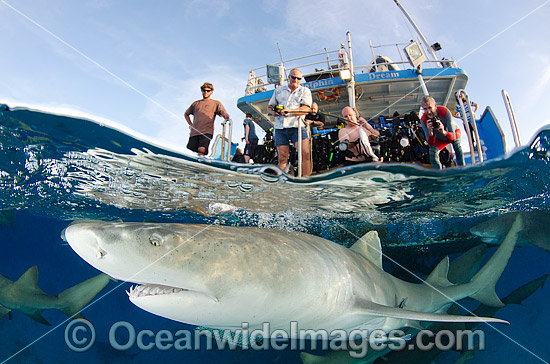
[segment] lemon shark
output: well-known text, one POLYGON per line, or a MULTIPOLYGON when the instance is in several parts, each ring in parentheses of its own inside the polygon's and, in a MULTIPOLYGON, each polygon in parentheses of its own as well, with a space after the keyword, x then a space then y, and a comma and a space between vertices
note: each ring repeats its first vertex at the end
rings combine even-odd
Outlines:
POLYGON ((16 281, 14 282, 0 274, 0 318, 7 314, 12 310, 19 310, 26 314, 34 320, 45 325, 51 325, 41 314, 45 309, 56 309, 73 318, 84 318, 79 311, 89 302, 106 286, 110 279, 106 274, 102 273, 63 291, 57 296, 45 294, 37 285, 38 277, 38 270, 37 266, 32 266, 16 281))
POLYGON ((292 322, 296 322, 300 330, 344 330, 349 333, 355 330, 390 330, 408 326, 419 327, 419 321, 452 322, 507 322, 499 319, 445 314, 453 302, 470 296, 487 305, 503 306, 493 289, 513 251, 522 222, 519 216, 504 241, 489 260, 467 284, 452 285, 447 278, 449 259, 444 258, 423 283, 415 284, 400 280, 383 271, 380 239, 375 231, 367 233, 349 248, 310 234, 250 227, 236 227, 213 225, 161 223, 87 222, 70 224, 64 231, 65 240, 77 254, 94 267, 114 278, 139 284, 128 292, 130 301, 146 311, 176 321, 219 329, 239 330, 245 322, 250 330, 260 329, 268 322, 272 334, 281 328, 291 337, 298 335, 289 330, 292 322))
POLYGON ((518 236, 518 245, 532 245, 550 251, 550 236, 545 228, 550 222, 550 213, 545 210, 531 210, 533 211, 511 212, 503 214, 481 223, 471 228, 470 231, 473 235, 479 236, 483 242, 491 244, 498 244, 506 234, 518 215, 522 215, 523 227, 518 236))

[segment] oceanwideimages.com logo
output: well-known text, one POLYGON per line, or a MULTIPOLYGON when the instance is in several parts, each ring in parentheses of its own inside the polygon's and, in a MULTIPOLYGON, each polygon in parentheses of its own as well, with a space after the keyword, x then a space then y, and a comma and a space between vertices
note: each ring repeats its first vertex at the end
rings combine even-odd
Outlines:
MULTIPOLYGON (((485 333, 481 330, 441 330, 434 332, 427 330, 415 330, 413 334, 400 330, 393 330, 387 333, 381 330, 352 330, 348 333, 344 330, 321 330, 299 329, 297 322, 291 322, 288 331, 280 329, 270 330, 270 323, 263 323, 262 328, 251 330, 248 323, 242 323, 241 329, 233 330, 202 329, 196 330, 178 330, 174 332, 165 329, 157 331, 146 329, 138 330, 128 321, 119 321, 110 326, 108 336, 110 345, 114 350, 125 351, 136 347, 140 350, 147 351, 155 349, 162 351, 175 350, 179 351, 188 350, 234 350, 238 348, 242 350, 289 350, 303 351, 307 349, 316 350, 347 350, 352 358, 364 358, 370 350, 380 351, 389 349, 394 351, 407 350, 416 350, 427 351, 435 348, 442 351, 453 350, 485 350, 485 333)), ((78 319, 67 324, 65 331, 65 342, 70 349, 76 352, 85 352, 94 345, 96 338, 95 328, 88 320, 78 319)))

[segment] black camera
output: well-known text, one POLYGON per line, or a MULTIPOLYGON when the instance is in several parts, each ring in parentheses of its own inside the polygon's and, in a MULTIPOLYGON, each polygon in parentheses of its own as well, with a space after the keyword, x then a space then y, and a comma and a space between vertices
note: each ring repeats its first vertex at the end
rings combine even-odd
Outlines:
POLYGON ((437 116, 434 117, 430 119, 430 120, 434 129, 439 129, 441 122, 437 116))

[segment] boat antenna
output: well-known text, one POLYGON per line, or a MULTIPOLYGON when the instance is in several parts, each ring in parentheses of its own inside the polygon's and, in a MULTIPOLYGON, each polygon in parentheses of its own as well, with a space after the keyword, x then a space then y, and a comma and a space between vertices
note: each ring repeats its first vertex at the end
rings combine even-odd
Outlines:
POLYGON ((400 9, 411 24, 415 30, 433 58, 433 60, 437 60, 437 57, 434 50, 429 44, 427 40, 423 34, 413 20, 408 13, 404 8, 399 2, 398 0, 394 0, 395 3, 400 9))
POLYGON ((281 64, 283 68, 283 71, 285 75, 285 79, 287 79, 286 70, 286 68, 284 64, 284 61, 279 44, 278 41, 276 44, 277 46, 281 61, 281 64))

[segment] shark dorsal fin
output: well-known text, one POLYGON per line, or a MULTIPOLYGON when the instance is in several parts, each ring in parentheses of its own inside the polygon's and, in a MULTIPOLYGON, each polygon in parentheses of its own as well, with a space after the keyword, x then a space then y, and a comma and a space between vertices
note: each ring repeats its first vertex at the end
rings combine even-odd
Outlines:
POLYGON ((447 287, 453 285, 448 279, 447 277, 449 269, 449 257, 447 256, 443 258, 433 271, 430 274, 425 281, 430 285, 447 287))
POLYGON ((356 253, 360 254, 372 263, 382 269, 382 252, 380 240, 376 231, 370 231, 363 235, 350 249, 356 253))
POLYGON ((26 290, 34 291, 43 294, 44 292, 37 286, 38 276, 38 270, 37 266, 31 266, 13 285, 20 287, 25 287, 26 290))

